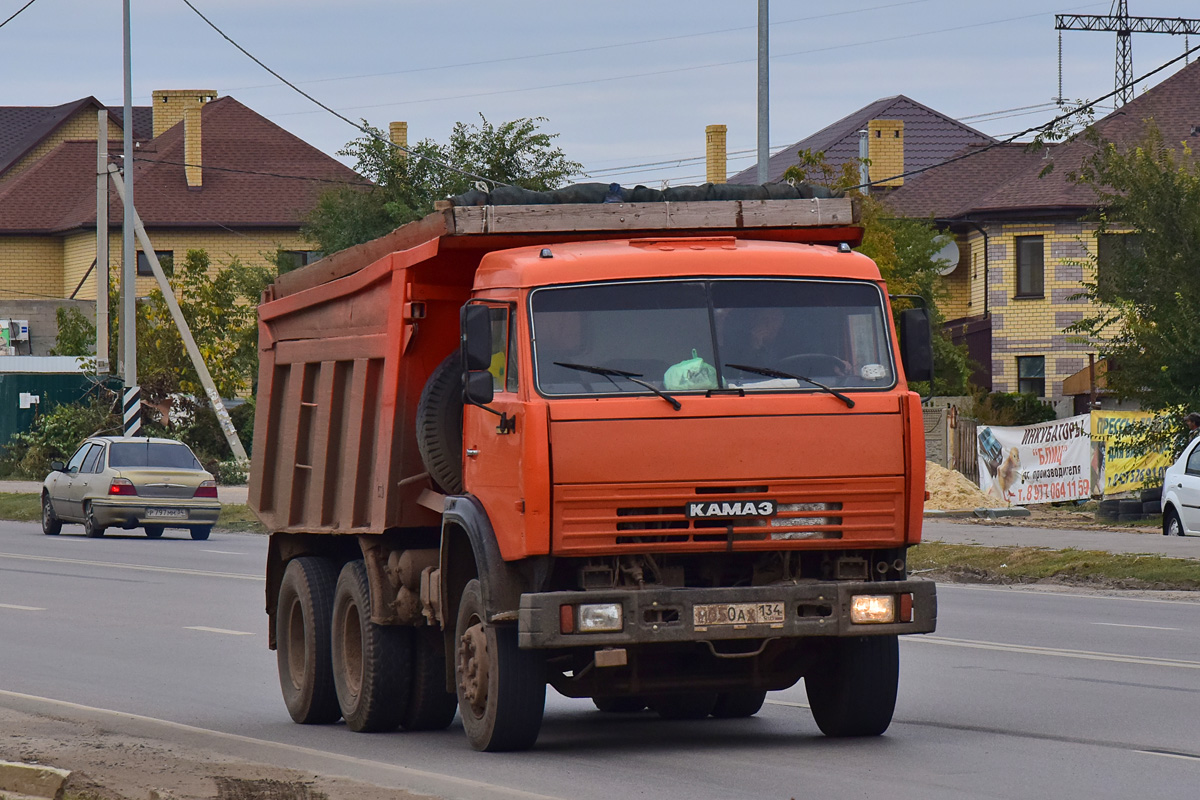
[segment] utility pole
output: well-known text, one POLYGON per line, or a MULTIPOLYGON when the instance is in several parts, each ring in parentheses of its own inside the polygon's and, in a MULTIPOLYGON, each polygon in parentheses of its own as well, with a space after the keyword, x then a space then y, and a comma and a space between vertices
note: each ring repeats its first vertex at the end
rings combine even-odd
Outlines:
POLYGON ((133 198, 133 130, 131 60, 130 0, 123 0, 123 59, 124 81, 123 130, 123 166, 124 176, 123 209, 123 251, 120 322, 123 338, 123 367, 124 389, 122 409, 123 427, 125 436, 137 436, 141 430, 141 414, 140 391, 137 381, 136 346, 136 252, 134 247, 133 198))
POLYGON ((757 181, 760 185, 766 183, 768 179, 769 141, 769 0, 758 0, 758 75, 757 98, 757 181))
POLYGON ((96 266, 96 371, 98 375, 106 375, 110 373, 109 356, 109 262, 108 247, 109 243, 108 206, 108 109, 99 109, 98 114, 97 162, 96 266))
POLYGON ((1110 15, 1055 15, 1055 28, 1060 31, 1067 30, 1100 31, 1117 32, 1115 83, 1116 94, 1114 100, 1117 108, 1132 100, 1134 78, 1132 60, 1131 35, 1135 33, 1155 33, 1187 36, 1200 33, 1200 19, 1165 18, 1157 17, 1129 17, 1127 0, 1115 0, 1110 15))

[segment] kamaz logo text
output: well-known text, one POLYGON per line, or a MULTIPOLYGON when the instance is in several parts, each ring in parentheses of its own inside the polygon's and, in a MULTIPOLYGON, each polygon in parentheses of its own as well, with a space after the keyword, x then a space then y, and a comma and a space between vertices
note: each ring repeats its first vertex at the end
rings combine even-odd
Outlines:
POLYGON ((751 517, 766 517, 775 516, 777 509, 777 502, 770 500, 730 502, 689 502, 686 507, 686 517, 691 518, 728 518, 751 517))

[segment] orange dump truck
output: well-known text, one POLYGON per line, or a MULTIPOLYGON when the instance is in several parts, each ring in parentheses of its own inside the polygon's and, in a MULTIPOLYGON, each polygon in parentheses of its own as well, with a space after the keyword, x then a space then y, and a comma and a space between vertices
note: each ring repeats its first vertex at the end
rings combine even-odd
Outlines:
POLYGON ((861 238, 850 199, 815 199, 446 207, 393 233, 278 278, 260 305, 260 371, 249 502, 268 528, 267 609, 285 703, 297 723, 330 723, 342 717, 354 731, 445 728, 459 714, 471 746, 484 750, 523 749, 536 742, 548 685, 570 697, 591 698, 603 713, 650 709, 667 718, 744 717, 757 713, 767 693, 804 681, 815 722, 827 736, 878 735, 891 723, 898 681, 898 635, 935 630, 935 584, 907 577, 906 551, 921 538, 925 461, 920 399, 907 383, 932 376, 929 319, 919 307, 895 314, 875 263, 850 248, 861 238))

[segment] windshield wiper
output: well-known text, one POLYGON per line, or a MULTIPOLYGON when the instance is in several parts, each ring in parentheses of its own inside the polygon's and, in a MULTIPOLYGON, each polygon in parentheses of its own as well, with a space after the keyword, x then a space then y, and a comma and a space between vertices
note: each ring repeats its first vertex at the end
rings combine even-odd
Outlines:
POLYGON ((638 385, 643 386, 670 403, 676 411, 681 410, 681 404, 674 398, 651 384, 641 379, 642 374, 604 367, 562 362, 554 362, 554 364, 562 367, 590 373, 607 377, 614 385, 620 388, 612 378, 617 377, 622 377, 638 385))
POLYGON ((852 408, 856 405, 854 400, 834 389, 824 384, 807 377, 768 368, 728 363, 725 366, 744 371, 778 379, 790 379, 807 382, 831 394, 844 402, 848 408, 852 408))

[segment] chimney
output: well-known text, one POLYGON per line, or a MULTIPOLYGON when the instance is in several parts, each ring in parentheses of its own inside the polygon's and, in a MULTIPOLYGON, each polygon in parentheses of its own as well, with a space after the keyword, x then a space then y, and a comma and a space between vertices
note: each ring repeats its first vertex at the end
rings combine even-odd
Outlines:
POLYGON ((154 90, 153 95, 153 137, 157 137, 183 120, 184 111, 189 108, 198 108, 216 97, 217 93, 213 90, 154 90))
POLYGON ((894 177, 902 174, 905 170, 904 147, 904 122, 900 120, 880 120, 870 120, 868 127, 870 170, 870 180, 878 186, 895 187, 902 186, 905 180, 901 177, 894 177))
POLYGON ((391 142, 404 150, 397 151, 397 156, 401 158, 405 158, 408 145, 408 127, 407 122, 399 121, 394 121, 389 124, 389 134, 391 142))
POLYGON ((199 106, 185 109, 183 116, 184 132, 184 156, 186 181, 189 188, 200 188, 202 184, 202 151, 201 122, 202 110, 199 106))
POLYGON ((706 130, 706 179, 708 183, 719 184, 727 183, 727 125, 707 125, 706 130))

